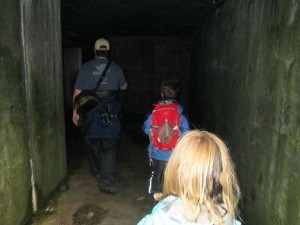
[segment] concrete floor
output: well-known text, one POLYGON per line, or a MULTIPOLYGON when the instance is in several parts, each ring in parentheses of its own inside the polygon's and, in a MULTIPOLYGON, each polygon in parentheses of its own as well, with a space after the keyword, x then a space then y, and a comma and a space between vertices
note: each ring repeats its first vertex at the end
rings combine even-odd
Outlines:
POLYGON ((148 213, 150 212, 155 203, 151 196, 147 195, 147 190, 148 180, 150 176, 150 169, 146 152, 147 142, 146 138, 138 132, 125 129, 122 134, 118 156, 117 194, 113 195, 103 193, 99 191, 96 178, 91 175, 85 148, 76 134, 77 128, 72 127, 73 131, 69 141, 72 147, 68 151, 68 165, 70 169, 68 180, 64 186, 63 185, 56 197, 50 200, 45 208, 39 211, 33 219, 32 225, 107 225, 134 225, 148 213))

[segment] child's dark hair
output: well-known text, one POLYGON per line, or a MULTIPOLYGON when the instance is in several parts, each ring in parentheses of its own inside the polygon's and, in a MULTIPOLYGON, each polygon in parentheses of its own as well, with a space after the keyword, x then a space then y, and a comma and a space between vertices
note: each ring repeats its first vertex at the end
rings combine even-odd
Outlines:
POLYGON ((180 85, 177 79, 170 79, 162 82, 160 89, 161 89, 161 95, 163 100, 168 99, 177 99, 179 95, 180 91, 180 85))

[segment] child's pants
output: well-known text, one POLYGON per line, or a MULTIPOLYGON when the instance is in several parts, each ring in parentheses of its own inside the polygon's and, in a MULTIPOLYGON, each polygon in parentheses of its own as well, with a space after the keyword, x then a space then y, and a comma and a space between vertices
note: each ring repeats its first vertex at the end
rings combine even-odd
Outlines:
POLYGON ((149 194, 158 193, 158 192, 162 192, 163 186, 163 178, 165 169, 167 162, 168 161, 164 161, 153 159, 152 158, 153 163, 152 168, 152 173, 149 182, 149 186, 148 190, 149 194))

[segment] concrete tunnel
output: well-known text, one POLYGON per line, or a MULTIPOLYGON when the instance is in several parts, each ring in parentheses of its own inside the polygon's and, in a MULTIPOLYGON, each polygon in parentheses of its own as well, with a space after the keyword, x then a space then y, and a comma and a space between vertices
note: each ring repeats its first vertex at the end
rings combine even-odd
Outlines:
POLYGON ((300 224, 300 127, 300 94, 299 90, 300 78, 300 23, 299 2, 295 0, 242 0, 238 1, 214 0, 179 0, 143 1, 117 0, 109 1, 99 0, 79 1, 61 0, 45 1, 3 0, 0 4, 2 11, 0 18, 1 118, 0 198, 0 225, 17 225, 30 224, 31 219, 58 190, 71 172, 70 158, 72 154, 70 147, 76 138, 77 128, 70 123, 71 98, 72 90, 80 65, 93 57, 93 42, 102 35, 110 40, 112 47, 112 59, 122 67, 130 87, 128 91, 120 94, 127 125, 124 132, 139 135, 142 119, 159 96, 158 88, 162 80, 175 77, 180 80, 182 88, 180 100, 189 116, 193 128, 208 130, 221 136, 229 145, 235 163, 242 192, 240 208, 244 224, 259 225, 300 224))

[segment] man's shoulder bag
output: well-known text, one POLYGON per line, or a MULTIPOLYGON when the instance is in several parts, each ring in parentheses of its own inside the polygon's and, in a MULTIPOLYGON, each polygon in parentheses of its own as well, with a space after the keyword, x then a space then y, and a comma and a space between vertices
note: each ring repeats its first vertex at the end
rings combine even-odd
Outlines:
POLYGON ((78 120, 78 124, 79 126, 82 125, 82 121, 85 114, 89 112, 93 109, 99 104, 100 100, 96 93, 97 88, 98 88, 105 77, 107 71, 111 63, 109 60, 97 83, 94 89, 92 90, 83 90, 75 97, 74 102, 74 106, 76 110, 77 115, 79 116, 78 120))

